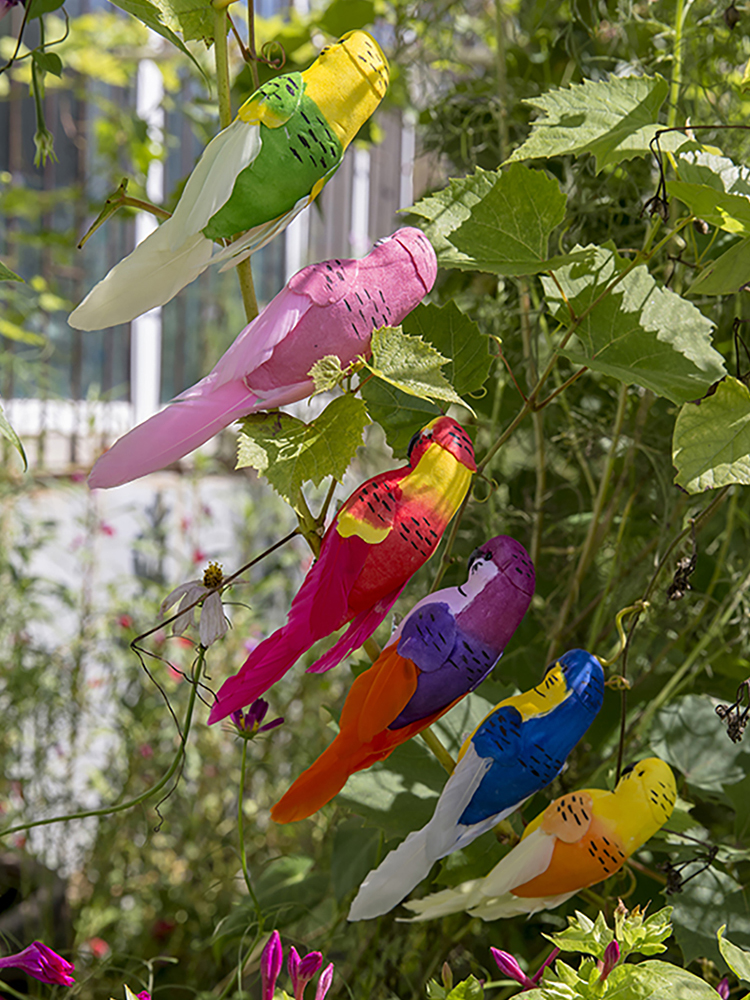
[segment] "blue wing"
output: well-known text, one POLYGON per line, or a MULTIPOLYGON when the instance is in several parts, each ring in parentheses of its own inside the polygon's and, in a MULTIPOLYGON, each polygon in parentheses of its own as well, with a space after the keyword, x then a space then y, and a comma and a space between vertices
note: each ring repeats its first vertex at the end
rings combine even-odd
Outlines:
POLYGON ((409 616, 404 624, 397 648, 399 654, 411 660, 423 672, 433 671, 442 667, 454 647, 456 635, 456 623, 454 614, 446 603, 436 602, 424 605, 409 616))

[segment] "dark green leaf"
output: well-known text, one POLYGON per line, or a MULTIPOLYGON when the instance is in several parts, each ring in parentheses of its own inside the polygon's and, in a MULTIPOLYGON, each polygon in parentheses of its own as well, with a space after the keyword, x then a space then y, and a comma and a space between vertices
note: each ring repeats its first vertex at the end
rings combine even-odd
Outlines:
POLYGON ((373 23, 376 17, 375 4, 372 0, 332 0, 318 22, 320 27, 329 34, 338 38, 349 31, 362 28, 373 23))
POLYGON ((699 404, 685 403, 678 414, 674 429, 673 448, 673 462, 678 471, 674 481, 692 494, 734 483, 750 485, 750 390, 741 382, 728 375, 717 387, 715 393, 706 397, 699 404))
POLYGON ((318 486, 328 475, 341 480, 362 439, 363 431, 369 420, 364 403, 350 394, 335 398, 319 416, 307 424, 287 414, 276 411, 251 415, 243 420, 239 437, 237 468, 251 466, 263 474, 278 493, 292 505, 296 503, 300 487, 309 480, 318 486))
MULTIPOLYGON (((724 964, 717 945, 716 930, 725 924, 732 939, 746 947, 750 946, 750 911, 744 892, 736 881, 720 870, 710 868, 696 875, 684 887, 681 893, 671 897, 674 907, 672 920, 676 939, 682 951, 685 965, 699 957, 707 957, 723 968, 724 964)), ((692 874, 689 867, 685 874, 692 874)))
POLYGON ((63 6, 65 0, 30 0, 28 16, 29 19, 40 17, 45 14, 53 12, 63 6))
POLYGON ((487 379, 492 361, 489 351, 489 339, 468 316, 461 312, 452 300, 440 307, 432 303, 418 305, 403 321, 403 329, 407 334, 420 337, 434 346, 440 354, 449 359, 444 368, 446 378, 460 396, 479 390, 487 379))
POLYGON ((471 209, 469 218, 449 235, 450 242, 467 257, 454 262, 456 267, 507 275, 526 275, 557 268, 568 262, 587 256, 589 251, 579 250, 576 254, 549 258, 548 247, 551 233, 562 222, 565 215, 566 199, 556 180, 539 171, 516 164, 496 175, 493 186, 481 201, 471 209))
MULTIPOLYGON (((631 158, 650 155, 649 143, 658 127, 658 113, 668 94, 668 83, 661 76, 651 77, 614 77, 606 81, 594 82, 587 80, 564 89, 552 90, 527 102, 546 115, 535 121, 530 137, 511 155, 508 162, 572 154, 590 153, 595 156, 597 172, 608 164, 616 164, 631 158)), ((662 136, 660 142, 663 151, 685 144, 685 137, 678 133, 662 136)))
POLYGON ((382 837, 382 830, 363 826, 360 820, 352 819, 338 825, 333 841, 330 871, 335 897, 340 904, 348 893, 361 884, 368 872, 377 866, 382 837))
POLYGON ((722 785, 730 785, 744 778, 747 767, 747 756, 741 744, 734 744, 729 741, 725 728, 716 715, 713 701, 706 696, 688 695, 675 699, 658 713, 651 727, 650 743, 653 753, 680 770, 690 784, 697 788, 718 791, 722 785))
POLYGON ((547 298, 556 318, 564 325, 570 324, 570 306, 577 316, 587 313, 576 330, 582 349, 570 346, 561 352, 573 362, 613 376, 626 384, 639 384, 679 404, 694 399, 725 374, 723 358, 711 345, 712 323, 693 305, 655 282, 645 266, 639 266, 629 272, 611 292, 598 301, 611 283, 629 264, 607 247, 591 247, 591 263, 571 265, 556 273, 559 286, 549 278, 542 278, 547 298))
POLYGON ((396 457, 406 457, 409 441, 417 431, 442 411, 433 403, 405 393, 380 379, 372 377, 362 387, 361 392, 371 419, 383 427, 388 445, 392 448, 396 457))

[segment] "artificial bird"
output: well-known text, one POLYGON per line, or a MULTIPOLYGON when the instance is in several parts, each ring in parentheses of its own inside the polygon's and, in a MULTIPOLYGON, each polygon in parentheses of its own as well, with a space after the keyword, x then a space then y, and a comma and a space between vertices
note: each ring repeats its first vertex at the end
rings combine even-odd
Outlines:
POLYGON ((278 76, 257 89, 240 108, 235 120, 208 144, 186 184, 174 213, 105 275, 67 319, 72 327, 87 330, 100 329, 129 321, 147 311, 166 302, 213 263, 235 264, 266 244, 314 199, 342 162, 345 149, 384 97, 390 79, 387 61, 376 41, 367 32, 356 30, 325 47, 307 70, 278 76), (215 253, 213 241, 223 241, 242 234, 237 240, 215 253))
POLYGON ((409 447, 408 465, 376 475, 357 489, 341 506, 322 539, 320 553, 295 596, 286 623, 252 651, 238 673, 223 683, 207 720, 212 724, 253 701, 286 673, 306 650, 320 639, 348 624, 346 632, 308 670, 316 673, 328 670, 368 639, 387 614, 410 578, 433 553, 446 527, 467 494, 476 466, 471 438, 456 420, 440 415, 415 434, 409 447))
POLYGON ((474 551, 468 563, 468 579, 461 585, 440 590, 420 600, 399 624, 377 661, 354 680, 341 714, 340 731, 328 748, 293 784, 272 810, 271 818, 278 823, 303 819, 329 801, 343 786, 351 774, 387 757, 395 748, 433 723, 478 685, 491 672, 527 610, 534 591, 534 567, 523 545, 503 534, 490 539, 474 551))
POLYGON ((462 746, 456 768, 450 776, 437 803, 432 819, 420 830, 414 832, 365 879, 351 907, 349 921, 378 917, 395 906, 426 876, 435 861, 470 844, 521 805, 528 797, 545 787, 560 773, 567 756, 584 734, 601 708, 604 690, 603 670, 597 658, 584 650, 576 649, 564 653, 547 671, 542 681, 531 690, 504 699, 483 719, 462 746))
POLYGON ((167 407, 129 431, 96 461, 89 478, 91 488, 107 488, 125 483, 167 466, 211 438, 235 420, 259 410, 278 407, 306 397, 315 390, 309 371, 325 355, 336 355, 344 369, 359 356, 369 357, 371 333, 379 327, 399 324, 433 286, 437 268, 435 253, 427 237, 418 229, 406 227, 378 242, 364 259, 329 260, 303 268, 241 333, 206 377, 171 401, 167 407))

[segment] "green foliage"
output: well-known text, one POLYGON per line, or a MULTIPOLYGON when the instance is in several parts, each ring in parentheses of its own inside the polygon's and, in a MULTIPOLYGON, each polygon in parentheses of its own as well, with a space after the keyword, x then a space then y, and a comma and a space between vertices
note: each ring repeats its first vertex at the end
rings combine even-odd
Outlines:
MULTIPOLYGON (((668 83, 662 77, 613 77, 596 83, 587 80, 563 90, 554 89, 527 102, 546 116, 535 121, 529 138, 509 156, 509 162, 531 159, 548 158, 562 155, 590 153, 595 157, 597 173, 607 166, 637 157, 650 155, 649 144, 657 128, 659 112, 668 95, 668 83)), ((670 148, 669 137, 662 137, 661 148, 670 148)))
POLYGON ((563 267, 553 278, 543 278, 546 295, 556 318, 565 328, 571 324, 582 347, 563 348, 560 352, 573 362, 615 377, 627 384, 639 384, 675 402, 694 399, 725 374, 723 359, 711 343, 712 324, 697 308, 655 281, 645 266, 634 267, 608 247, 591 248, 593 257, 591 269, 579 263, 563 267))
POLYGON ((405 319, 402 325, 405 332, 411 336, 421 337, 424 341, 432 344, 438 352, 447 358, 445 366, 445 377, 459 396, 480 390, 487 380, 491 364, 488 339, 468 316, 460 311, 453 300, 440 307, 432 303, 420 304, 405 319))
POLYGON ((24 467, 24 471, 28 469, 28 462, 22 442, 0 408, 0 435, 12 444, 22 458, 24 467))
POLYGON ((333 400, 318 417, 307 424, 282 412, 257 413, 243 419, 239 438, 237 468, 252 467, 265 476, 279 495, 293 505, 297 503, 299 490, 307 481, 318 485, 327 477, 342 478, 362 438, 368 418, 364 404, 349 393, 333 400))
POLYGON ((728 376, 718 384, 714 393, 699 401, 683 404, 675 423, 673 446, 673 461, 678 473, 674 481, 693 494, 735 483, 750 486, 750 391, 745 384, 732 377, 728 376))
POLYGON ((722 925, 717 932, 718 941, 720 950, 723 957, 729 966, 736 975, 750 985, 750 953, 746 950, 739 947, 723 936, 726 929, 726 925, 722 925))
POLYGON ((447 403, 455 402, 460 404, 464 402, 440 370, 449 360, 420 337, 405 334, 400 327, 385 327, 372 334, 372 361, 364 363, 366 368, 381 380, 401 391, 428 401, 440 400, 447 403))
POLYGON ((24 280, 0 260, 0 280, 24 281, 24 280))

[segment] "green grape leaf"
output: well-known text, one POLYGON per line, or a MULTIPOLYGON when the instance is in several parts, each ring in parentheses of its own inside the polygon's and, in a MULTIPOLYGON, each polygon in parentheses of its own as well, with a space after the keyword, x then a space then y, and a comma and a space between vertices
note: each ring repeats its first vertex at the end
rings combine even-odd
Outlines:
POLYGON ((750 947, 750 910, 745 892, 735 880, 721 870, 712 867, 700 872, 700 864, 686 869, 686 875, 695 875, 684 886, 680 893, 672 897, 674 903, 673 920, 675 938, 683 953, 684 961, 686 965, 699 957, 707 957, 723 969, 724 961, 718 947, 716 929, 725 924, 733 940, 738 941, 745 947, 750 947))
POLYGON ((30 0, 28 11, 28 19, 33 19, 58 10, 66 0, 30 0))
POLYGON ((561 224, 565 216, 566 196, 560 189, 558 181, 541 172, 515 163, 510 168, 496 173, 493 185, 481 201, 471 208, 469 217, 449 235, 450 242, 465 256, 454 262, 455 267, 507 275, 526 275, 554 269, 587 256, 590 252, 580 248, 575 254, 549 258, 548 252, 549 238, 554 229, 561 224))
POLYGON ((750 283, 750 236, 736 243, 717 258, 706 264, 689 287, 687 295, 725 295, 737 293, 750 283))
POLYGON ((337 355, 325 355, 314 364, 308 373, 314 384, 315 390, 314 394, 332 390, 342 381, 346 374, 337 355))
POLYGON ((673 441, 673 462, 678 472, 674 481, 692 495, 733 483, 750 485, 750 391, 745 384, 728 375, 716 388, 714 393, 697 403, 685 403, 680 410, 675 423, 673 441))
POLYGON ((409 443, 414 434, 442 411, 436 404, 405 392, 378 378, 371 378, 362 385, 361 394, 366 404, 371 420, 381 425, 385 433, 387 442, 396 457, 406 457, 409 443))
POLYGON ((25 280, 9 268, 0 260, 0 280, 6 280, 23 281, 25 280))
POLYGON ((24 464, 24 471, 28 471, 28 462, 23 445, 17 433, 4 415, 2 408, 0 406, 0 435, 11 443, 21 456, 24 464))
POLYGON ((724 726, 715 714, 714 702, 706 696, 687 695, 674 700, 660 710, 651 726, 650 743, 652 753, 681 771, 689 783, 696 788, 716 792, 724 785, 730 785, 742 780, 747 770, 748 756, 741 744, 732 744, 727 738, 724 726))
POLYGON ((369 421, 364 403, 350 394, 335 398, 319 416, 307 424, 287 414, 276 411, 254 414, 243 419, 239 436, 237 468, 250 466, 265 476, 272 487, 289 503, 295 505, 299 490, 304 483, 310 481, 318 485, 329 475, 341 480, 362 439, 363 431, 369 421))
POLYGON ((475 173, 467 177, 450 179, 446 188, 424 198, 406 210, 427 220, 424 230, 434 247, 440 266, 447 267, 458 267, 463 262, 470 262, 470 257, 460 252, 450 241, 448 237, 463 223, 469 219, 473 208, 488 194, 497 178, 497 174, 478 168, 475 173))
POLYGON ((750 952, 739 947, 723 937, 726 927, 726 923, 718 929, 717 934, 718 942, 720 951, 727 964, 737 977, 750 984, 750 952))
POLYGON ((397 389, 425 400, 437 400, 467 406, 440 370, 449 361, 430 344, 423 341, 421 337, 410 336, 404 333, 400 327, 385 327, 374 332, 371 339, 372 359, 364 362, 368 370, 397 389))
MULTIPOLYGON (((656 120, 668 93, 668 82, 660 76, 650 77, 613 77, 606 81, 593 82, 589 80, 561 89, 553 89, 526 102, 546 115, 533 123, 532 132, 526 141, 512 153, 507 162, 574 154, 590 153, 595 157, 597 173, 609 164, 618 164, 625 160, 650 155, 649 143, 660 126, 656 120)), ((670 133, 659 138, 663 152, 685 145, 685 137, 679 133, 670 133)))
POLYGON ((446 1000, 482 1000, 484 993, 482 986, 478 980, 471 974, 467 979, 457 984, 448 994, 446 1000))
POLYGON ((694 152, 683 153, 677 160, 677 179, 667 182, 668 192, 687 205, 691 212, 712 225, 731 233, 750 234, 750 169, 736 164, 729 158, 701 149, 694 152))
POLYGON ((575 363, 612 376, 627 384, 638 384, 679 404, 700 396, 725 373, 724 360, 711 344, 712 323, 693 305, 666 288, 659 286, 643 264, 631 270, 611 291, 598 301, 613 280, 627 268, 629 263, 608 247, 593 247, 590 265, 574 264, 557 272, 557 282, 542 277, 547 300, 556 318, 564 325, 570 324, 570 307, 578 317, 585 314, 576 331, 579 344, 567 347, 561 353, 575 363))
POLYGON ((673 908, 668 906, 644 918, 644 912, 637 908, 626 913, 619 909, 615 910, 615 936, 620 946, 622 960, 633 953, 649 956, 666 951, 666 946, 662 943, 672 934, 671 916, 673 908))
POLYGON ((489 351, 489 339, 468 316, 461 312, 452 300, 440 307, 432 303, 421 303, 403 321, 403 329, 408 335, 420 337, 448 359, 444 369, 446 378, 460 396, 480 389, 487 379, 492 361, 489 351))

